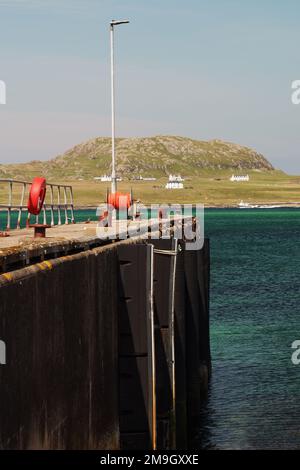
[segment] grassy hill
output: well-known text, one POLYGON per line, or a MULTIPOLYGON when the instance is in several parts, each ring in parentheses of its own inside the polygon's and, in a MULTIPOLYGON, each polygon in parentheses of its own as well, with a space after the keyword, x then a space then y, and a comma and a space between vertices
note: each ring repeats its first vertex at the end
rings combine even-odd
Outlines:
MULTIPOLYGON (((263 156, 249 148, 217 140, 206 142, 182 137, 158 136, 150 138, 129 138, 117 139, 117 152, 118 174, 123 177, 123 182, 118 185, 119 190, 126 192, 133 187, 134 195, 144 203, 175 203, 199 202, 211 206, 235 206, 242 200, 252 203, 274 203, 287 204, 297 202, 300 206, 300 177, 290 176, 274 168, 263 156), (171 191, 164 188, 170 173, 180 174, 185 177, 184 189, 171 191), (229 178, 232 173, 241 174, 246 173, 250 174, 250 182, 245 183, 230 182, 229 178), (147 176, 154 176, 158 179, 154 182, 136 181, 128 181, 140 175, 147 176)), ((111 151, 111 138, 96 138, 76 146, 63 154, 47 162, 35 161, 22 164, 0 165, 0 178, 26 179, 31 180, 33 176, 45 176, 49 182, 71 182, 74 189, 75 201, 76 205, 96 205, 105 200, 106 190, 109 184, 94 181, 94 177, 110 173, 111 151)), ((7 185, 0 183, 0 203, 7 203, 7 185)))
MULTIPOLYGON (((226 170, 238 172, 252 170, 270 171, 274 168, 262 155, 249 148, 238 145, 217 140, 206 142, 182 137, 166 136, 158 136, 149 138, 123 138, 117 139, 116 147, 117 157, 117 171, 121 177, 130 179, 135 176, 141 175, 146 176, 164 177, 171 173, 179 173, 185 176, 203 175, 207 172, 226 170)), ((31 179, 34 175, 43 175, 52 181, 65 180, 90 180, 103 174, 110 173, 111 151, 111 138, 96 138, 75 146, 65 153, 49 161, 44 162, 34 161, 23 164, 0 165, 0 178, 7 177, 31 179)))

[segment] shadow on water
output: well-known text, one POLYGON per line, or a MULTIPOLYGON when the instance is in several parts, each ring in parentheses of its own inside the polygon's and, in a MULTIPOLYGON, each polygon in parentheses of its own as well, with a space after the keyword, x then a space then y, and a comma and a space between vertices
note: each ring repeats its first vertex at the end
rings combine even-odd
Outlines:
POLYGON ((214 416, 213 410, 210 410, 209 404, 211 391, 211 383, 209 386, 208 395, 206 399, 201 406, 200 415, 197 423, 195 423, 195 428, 194 435, 191 442, 191 449, 210 450, 219 450, 213 440, 212 431, 215 427, 214 416))

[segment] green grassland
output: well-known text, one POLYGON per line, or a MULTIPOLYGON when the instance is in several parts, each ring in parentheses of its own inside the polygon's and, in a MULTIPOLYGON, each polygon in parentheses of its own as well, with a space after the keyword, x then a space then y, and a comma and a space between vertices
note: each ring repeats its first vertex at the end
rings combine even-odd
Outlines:
MULTIPOLYGON (((166 178, 161 178, 154 182, 139 182, 125 181, 118 184, 118 191, 127 192, 132 188, 135 199, 140 200, 143 204, 158 203, 201 203, 213 207, 222 207, 235 206, 242 200, 249 203, 280 204, 300 203, 300 177, 292 177, 276 171, 265 173, 260 173, 253 171, 250 175, 250 182, 233 182, 229 181, 230 174, 210 175, 206 174, 202 176, 190 177, 184 181, 185 188, 181 190, 165 190, 166 178)), ((84 181, 73 181, 75 205, 89 205, 94 206, 105 201, 106 191, 109 186, 107 183, 99 183, 84 181)))
MULTIPOLYGON (((265 172, 249 171, 250 182, 233 182, 229 181, 230 174, 220 171, 219 174, 207 172, 201 176, 189 177, 184 181, 184 190, 165 190, 166 178, 160 178, 154 182, 146 182, 124 181, 118 184, 118 189, 122 192, 129 192, 132 187, 134 198, 146 204, 155 203, 190 203, 194 202, 203 203, 208 206, 222 207, 235 206, 242 200, 251 203, 285 204, 300 203, 300 177, 290 176, 278 171, 265 172)), ((59 179, 60 183, 73 184, 75 204, 83 206, 95 206, 105 201, 106 193, 109 183, 100 183, 92 181, 80 181, 59 179)), ((2 183, 0 187, 0 203, 4 205, 7 201, 7 185, 2 183)), ((22 188, 15 195, 14 203, 18 202, 22 188)))

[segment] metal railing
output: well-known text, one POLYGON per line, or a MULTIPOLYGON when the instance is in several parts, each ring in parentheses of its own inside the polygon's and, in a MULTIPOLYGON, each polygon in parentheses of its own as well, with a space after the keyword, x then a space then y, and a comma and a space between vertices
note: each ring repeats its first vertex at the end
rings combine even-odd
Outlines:
MULTIPOLYGON (((43 224, 47 225, 47 216, 50 215, 50 225, 55 226, 55 213, 57 216, 57 225, 75 223, 74 212, 74 207, 73 188, 69 185, 64 185, 47 183, 47 189, 45 201, 40 216, 35 216, 36 220, 36 223, 39 223, 39 217, 43 217, 43 224)), ((7 204, 0 204, 0 210, 7 210, 7 217, 6 230, 10 230, 12 227, 12 213, 17 212, 17 217, 16 228, 21 228, 22 213, 27 212, 27 218, 26 225, 29 225, 31 216, 26 205, 29 195, 30 188, 32 184, 31 182, 9 179, 0 179, 0 187, 7 184, 8 188, 8 197, 7 204), (14 201, 18 199, 17 203, 14 201)))

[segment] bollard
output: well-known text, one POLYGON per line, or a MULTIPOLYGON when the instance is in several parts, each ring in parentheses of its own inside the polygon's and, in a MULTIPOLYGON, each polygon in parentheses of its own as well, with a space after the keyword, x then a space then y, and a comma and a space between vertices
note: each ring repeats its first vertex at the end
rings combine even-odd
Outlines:
POLYGON ((50 225, 40 224, 33 224, 28 226, 30 227, 28 228, 34 228, 34 238, 45 238, 46 236, 46 229, 51 227, 50 225))

